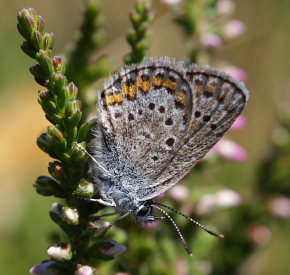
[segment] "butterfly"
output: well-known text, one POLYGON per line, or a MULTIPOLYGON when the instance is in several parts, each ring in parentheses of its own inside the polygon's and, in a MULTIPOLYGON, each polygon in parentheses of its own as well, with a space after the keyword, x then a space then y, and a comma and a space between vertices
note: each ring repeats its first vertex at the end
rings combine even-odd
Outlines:
MULTIPOLYGON (((170 209, 184 216, 185 215, 172 208, 152 200, 156 196, 164 192, 174 185, 188 173, 204 156, 226 132, 245 107, 249 97, 249 93, 244 84, 225 73, 208 67, 201 67, 194 64, 186 66, 184 62, 173 60, 167 57, 161 58, 150 58, 141 63, 125 67, 106 81, 103 89, 98 93, 97 108, 97 123, 94 130, 95 138, 92 153, 94 179, 100 195, 100 199, 90 199, 107 206, 114 207, 123 214, 117 220, 132 214, 138 222, 152 222, 162 218, 153 215, 153 209, 159 210, 172 222, 189 254, 193 254, 175 223, 166 211, 162 207, 170 209)), ((224 236, 211 230, 186 216, 189 219, 211 234, 220 237, 224 236)))

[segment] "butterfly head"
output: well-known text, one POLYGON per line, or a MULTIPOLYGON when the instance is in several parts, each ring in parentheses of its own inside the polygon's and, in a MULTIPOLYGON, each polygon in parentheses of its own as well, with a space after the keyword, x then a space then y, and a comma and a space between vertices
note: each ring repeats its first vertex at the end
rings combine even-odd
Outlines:
POLYGON ((144 223, 148 222, 152 222, 156 220, 156 217, 152 215, 153 210, 152 205, 152 201, 150 200, 147 201, 139 203, 141 204, 133 211, 133 214, 135 218, 138 222, 144 223))

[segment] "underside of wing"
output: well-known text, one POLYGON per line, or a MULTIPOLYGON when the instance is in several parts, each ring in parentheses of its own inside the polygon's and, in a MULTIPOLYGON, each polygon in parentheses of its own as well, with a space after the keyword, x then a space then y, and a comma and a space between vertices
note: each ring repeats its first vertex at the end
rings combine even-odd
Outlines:
POLYGON ((135 192, 140 199, 147 188, 158 178, 175 156, 177 151, 181 149, 185 139, 188 135, 188 130, 192 121, 195 100, 190 86, 189 79, 186 75, 186 69, 182 62, 176 62, 166 58, 158 59, 150 59, 138 65, 127 67, 106 82, 104 89, 100 93, 98 101, 97 116, 98 127, 97 132, 98 147, 97 158, 101 161, 103 166, 112 177, 115 185, 119 185, 119 189, 125 192, 135 192))
POLYGON ((150 199, 165 191, 175 184, 188 173, 193 166, 205 155, 224 134, 229 128, 244 108, 249 96, 249 94, 243 83, 233 78, 226 74, 207 67, 200 67, 196 65, 192 65, 187 70, 186 74, 191 87, 193 104, 190 123, 188 127, 187 132, 183 139, 182 145, 176 153, 168 162, 166 166, 154 179, 152 183, 146 188, 142 194, 144 200, 150 199))

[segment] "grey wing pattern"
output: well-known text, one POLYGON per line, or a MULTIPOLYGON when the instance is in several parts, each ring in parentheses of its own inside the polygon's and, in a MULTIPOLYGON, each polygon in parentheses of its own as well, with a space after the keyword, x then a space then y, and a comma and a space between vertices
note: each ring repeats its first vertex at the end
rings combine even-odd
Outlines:
POLYGON ((244 108, 249 96, 249 93, 244 84, 226 74, 207 67, 201 67, 193 65, 188 68, 186 74, 190 83, 193 96, 193 106, 190 123, 182 145, 175 155, 168 162, 151 184, 140 191, 140 200, 148 200, 165 191, 175 184, 188 173, 193 166, 207 153, 229 128, 244 108))
MULTIPOLYGON (((176 152, 182 145, 189 128, 194 107, 194 100, 189 81, 186 75, 186 69, 182 62, 176 62, 166 58, 158 59, 151 59, 135 66, 127 67, 107 82, 99 97, 97 111, 97 119, 99 126, 97 133, 99 143, 97 157, 105 168, 111 175, 111 181, 114 181, 114 186, 127 193, 134 192, 137 198, 142 194, 146 187, 153 183, 170 160, 175 156, 176 152)), ((102 195, 103 188, 108 188, 108 181, 96 181, 102 195)))

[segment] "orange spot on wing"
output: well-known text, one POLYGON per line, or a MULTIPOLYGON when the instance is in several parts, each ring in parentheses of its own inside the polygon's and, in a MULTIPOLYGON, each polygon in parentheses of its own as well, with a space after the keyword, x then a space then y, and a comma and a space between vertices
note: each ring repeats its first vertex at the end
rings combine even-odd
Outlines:
POLYGON ((114 93, 116 94, 108 95, 107 95, 105 99, 107 104, 107 105, 122 104, 124 100, 121 95, 120 93, 114 93))
POLYGON ((195 89, 198 95, 200 95, 202 92, 202 88, 201 84, 197 84, 196 82, 195 87, 195 89))
POLYGON ((153 76, 152 81, 152 83, 154 86, 159 88, 160 87, 163 85, 163 79, 155 76, 153 76))
POLYGON ((135 99, 137 94, 138 89, 137 85, 133 84, 131 85, 122 85, 122 90, 126 98, 127 97, 129 99, 135 99))
POLYGON ((175 92, 177 87, 177 83, 169 80, 167 80, 164 82, 164 86, 169 89, 175 92))
POLYGON ((142 80, 141 76, 138 76, 137 79, 137 87, 143 91, 144 92, 148 92, 151 86, 151 82, 147 80, 142 80))
POLYGON ((185 105, 186 101, 186 96, 184 92, 178 92, 175 98, 175 101, 183 105, 185 105))

